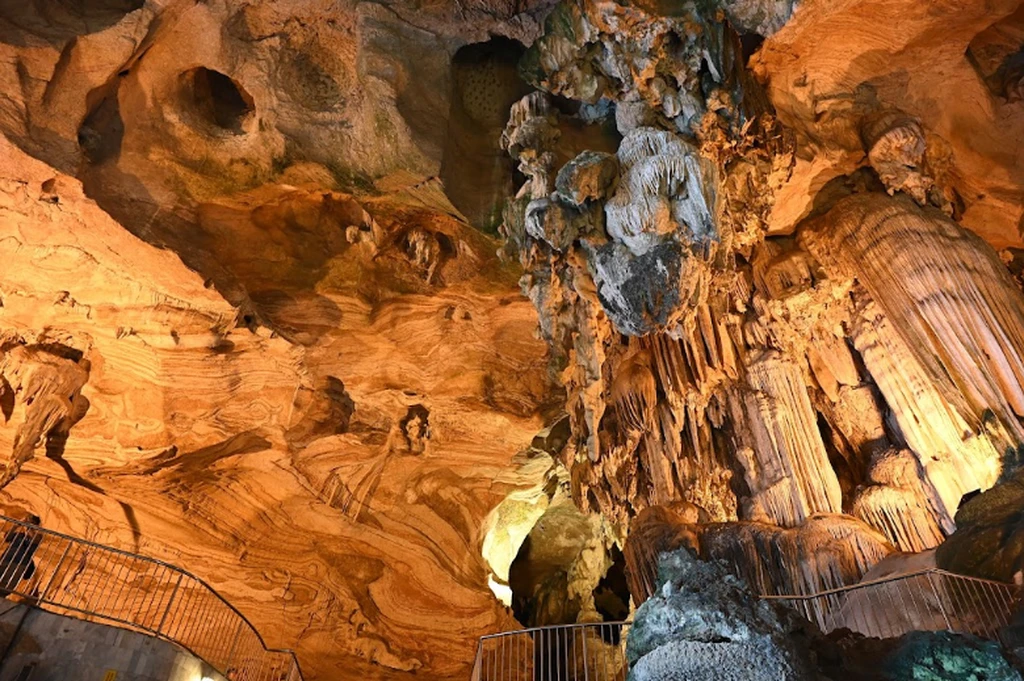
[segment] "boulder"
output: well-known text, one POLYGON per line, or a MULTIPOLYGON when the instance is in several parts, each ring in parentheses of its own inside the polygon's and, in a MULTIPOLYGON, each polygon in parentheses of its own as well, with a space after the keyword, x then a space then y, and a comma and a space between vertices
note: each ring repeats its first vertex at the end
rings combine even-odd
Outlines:
POLYGON ((812 680, 817 678, 813 658, 807 643, 807 631, 795 615, 753 595, 742 581, 727 572, 721 563, 700 561, 686 548, 663 554, 659 568, 659 590, 638 609, 627 642, 627 654, 631 667, 629 681, 753 681, 760 679, 812 680))

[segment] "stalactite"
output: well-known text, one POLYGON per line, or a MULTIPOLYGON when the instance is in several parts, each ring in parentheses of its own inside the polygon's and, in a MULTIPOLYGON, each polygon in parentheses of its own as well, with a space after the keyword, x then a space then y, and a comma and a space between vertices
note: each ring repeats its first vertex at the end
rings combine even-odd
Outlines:
POLYGON ((730 410, 735 427, 736 449, 744 468, 753 506, 750 517, 762 518, 786 527, 797 526, 811 515, 818 512, 837 513, 842 511, 841 491, 820 435, 800 369, 776 353, 765 352, 746 367, 749 388, 735 390, 730 397, 730 410))
POLYGON ((872 567, 894 551, 885 538, 856 519, 838 515, 815 515, 798 529, 785 529, 761 523, 712 524, 700 532, 701 553, 706 557, 723 560, 732 567, 733 571, 762 593, 813 593, 854 583, 872 567))
POLYGON ((693 249, 708 251, 719 236, 714 215, 714 172, 711 166, 701 160, 695 148, 671 132, 649 128, 639 128, 627 134, 620 145, 618 156, 622 174, 617 189, 605 206, 608 235, 624 244, 636 255, 642 255, 668 237, 677 239, 693 249))
MULTIPOLYGON (((526 271, 522 285, 539 309, 541 329, 562 365, 573 435, 571 474, 576 501, 623 524, 646 505, 692 502, 717 521, 739 518, 767 523, 762 533, 807 532, 808 541, 778 560, 798 571, 800 551, 826 575, 823 585, 836 586, 854 579, 892 546, 915 551, 940 542, 964 493, 991 485, 999 471, 1001 451, 1024 441, 1018 417, 1024 414, 1024 296, 1011 288, 1001 262, 982 244, 930 205, 958 214, 943 164, 942 147, 918 117, 858 99, 848 134, 851 148, 862 144, 870 167, 822 190, 805 225, 767 235, 777 192, 792 170, 792 136, 778 125, 739 58, 739 35, 696 5, 664 17, 653 6, 561 3, 522 63, 524 75, 545 91, 584 102, 579 111, 605 111, 622 135, 616 153, 554 152, 582 117, 553 106, 547 95, 531 95, 515 107, 503 142, 529 179, 510 204, 506 232, 526 271), (835 537, 820 529, 832 523, 858 557, 834 566, 826 556, 835 537)), ((809 573, 790 586, 810 587, 809 573)))
POLYGON ((615 407, 621 427, 641 433, 650 431, 654 423, 657 400, 657 387, 650 366, 650 359, 645 351, 637 351, 620 363, 611 387, 610 398, 615 407))
POLYGON ((918 461, 911 451, 890 449, 883 452, 872 461, 869 475, 871 483, 859 491, 853 509, 853 514, 884 534, 893 545, 903 551, 916 552, 936 547, 945 538, 940 523, 941 511, 935 508, 925 482, 921 478, 918 461))
POLYGON ((952 531, 954 514, 964 493, 989 487, 994 483, 1000 469, 1000 453, 987 437, 975 432, 955 407, 930 379, 915 355, 876 304, 864 298, 860 301, 851 330, 853 341, 891 410, 900 433, 921 463, 922 474, 927 482, 928 504, 934 504, 941 512, 941 524, 946 532, 952 531))
POLYGON ((954 529, 953 517, 964 493, 992 486, 1002 467, 1002 452, 1022 442, 1020 377, 1024 376, 1024 299, 992 249, 938 212, 921 209, 907 199, 868 195, 846 198, 801 232, 801 240, 833 277, 854 277, 864 289, 855 292, 856 308, 849 328, 852 340, 890 409, 899 433, 918 460, 919 484, 910 479, 913 472, 868 488, 857 501, 857 512, 905 549, 928 548, 942 540, 936 525, 946 534, 954 529))
POLYGON ((856 195, 840 202, 826 215, 804 229, 802 241, 831 274, 856 277, 890 320, 895 330, 926 373, 927 378, 975 429, 979 426, 985 413, 990 411, 1007 431, 1006 445, 1024 441, 1024 432, 1017 419, 1024 414, 1024 298, 990 246, 939 213, 920 208, 905 197, 887 199, 874 195, 856 195))
POLYGON ((924 132, 919 121, 898 111, 889 110, 866 117, 862 124, 862 137, 871 164, 891 194, 897 191, 906 192, 922 205, 928 201, 928 193, 932 186, 932 180, 923 175, 926 146, 924 132))

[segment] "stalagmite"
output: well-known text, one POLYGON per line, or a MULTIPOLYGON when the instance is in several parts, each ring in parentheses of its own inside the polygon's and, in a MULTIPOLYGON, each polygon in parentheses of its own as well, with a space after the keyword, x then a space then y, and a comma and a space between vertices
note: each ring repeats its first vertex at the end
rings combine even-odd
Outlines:
POLYGON ((924 551, 940 544, 944 538, 941 521, 944 516, 944 510, 936 507, 936 500, 931 492, 927 481, 923 480, 919 460, 909 450, 885 450, 872 460, 869 472, 870 483, 859 491, 853 507, 853 514, 883 533, 893 545, 903 551, 912 552, 924 551))

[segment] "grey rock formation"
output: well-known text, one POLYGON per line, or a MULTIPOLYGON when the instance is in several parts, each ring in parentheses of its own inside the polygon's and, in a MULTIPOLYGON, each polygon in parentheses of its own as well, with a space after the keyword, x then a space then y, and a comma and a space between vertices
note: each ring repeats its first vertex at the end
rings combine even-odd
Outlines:
POLYGON ((797 2, 793 0, 718 0, 717 4, 725 11, 730 21, 736 29, 744 33, 753 33, 764 36, 768 36, 778 31, 785 24, 792 14, 797 2))
POLYGON ((631 665, 629 681, 753 681, 760 679, 799 681, 817 678, 811 654, 802 641, 805 632, 795 616, 753 596, 742 581, 727 573, 720 563, 700 561, 685 548, 662 556, 659 572, 660 589, 638 609, 627 643, 627 656, 631 665))
POLYGON ((630 681, 758 681, 804 678, 794 676, 784 657, 774 648, 730 642, 718 642, 708 643, 689 641, 672 641, 648 654, 633 667, 629 676, 630 681))
POLYGON ((1005 582, 1013 582, 1024 568, 1024 521, 1021 517, 1021 510, 1024 506, 1024 473, 1018 473, 963 504, 955 516, 957 530, 936 550, 936 560, 939 567, 962 574, 1005 582))
POLYGON ((590 250, 590 265, 603 309, 619 330, 630 335, 643 335, 666 323, 680 303, 679 283, 684 265, 684 257, 678 243, 669 241, 650 248, 640 256, 633 255, 627 247, 617 242, 611 242, 590 250))

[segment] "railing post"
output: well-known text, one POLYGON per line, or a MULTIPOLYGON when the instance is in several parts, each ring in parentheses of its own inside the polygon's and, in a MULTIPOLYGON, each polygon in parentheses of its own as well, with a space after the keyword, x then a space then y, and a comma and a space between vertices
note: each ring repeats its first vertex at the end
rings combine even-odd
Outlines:
POLYGON ((46 597, 53 582, 60 570, 71 546, 70 542, 66 542, 65 548, 57 565, 46 584, 46 585, 40 593, 39 602, 46 602, 46 597))
POLYGON ((178 577, 164 613, 155 631, 157 634, 161 634, 164 625, 170 612, 181 583, 183 578, 183 574, 179 572, 178 577))
POLYGON ((928 581, 938 604, 940 612, 941 613, 946 626, 946 630, 951 632, 953 631, 948 617, 946 613, 946 609, 943 602, 934 583, 934 573, 929 571, 927 574, 928 581))
POLYGON ((582 635, 582 649, 583 659, 584 681, 589 681, 589 662, 587 652, 587 647, 586 643, 587 637, 587 628, 584 627, 579 630, 582 635))
POLYGON ((477 652, 471 681, 481 681, 482 673, 482 664, 483 640, 481 637, 478 641, 477 652))

